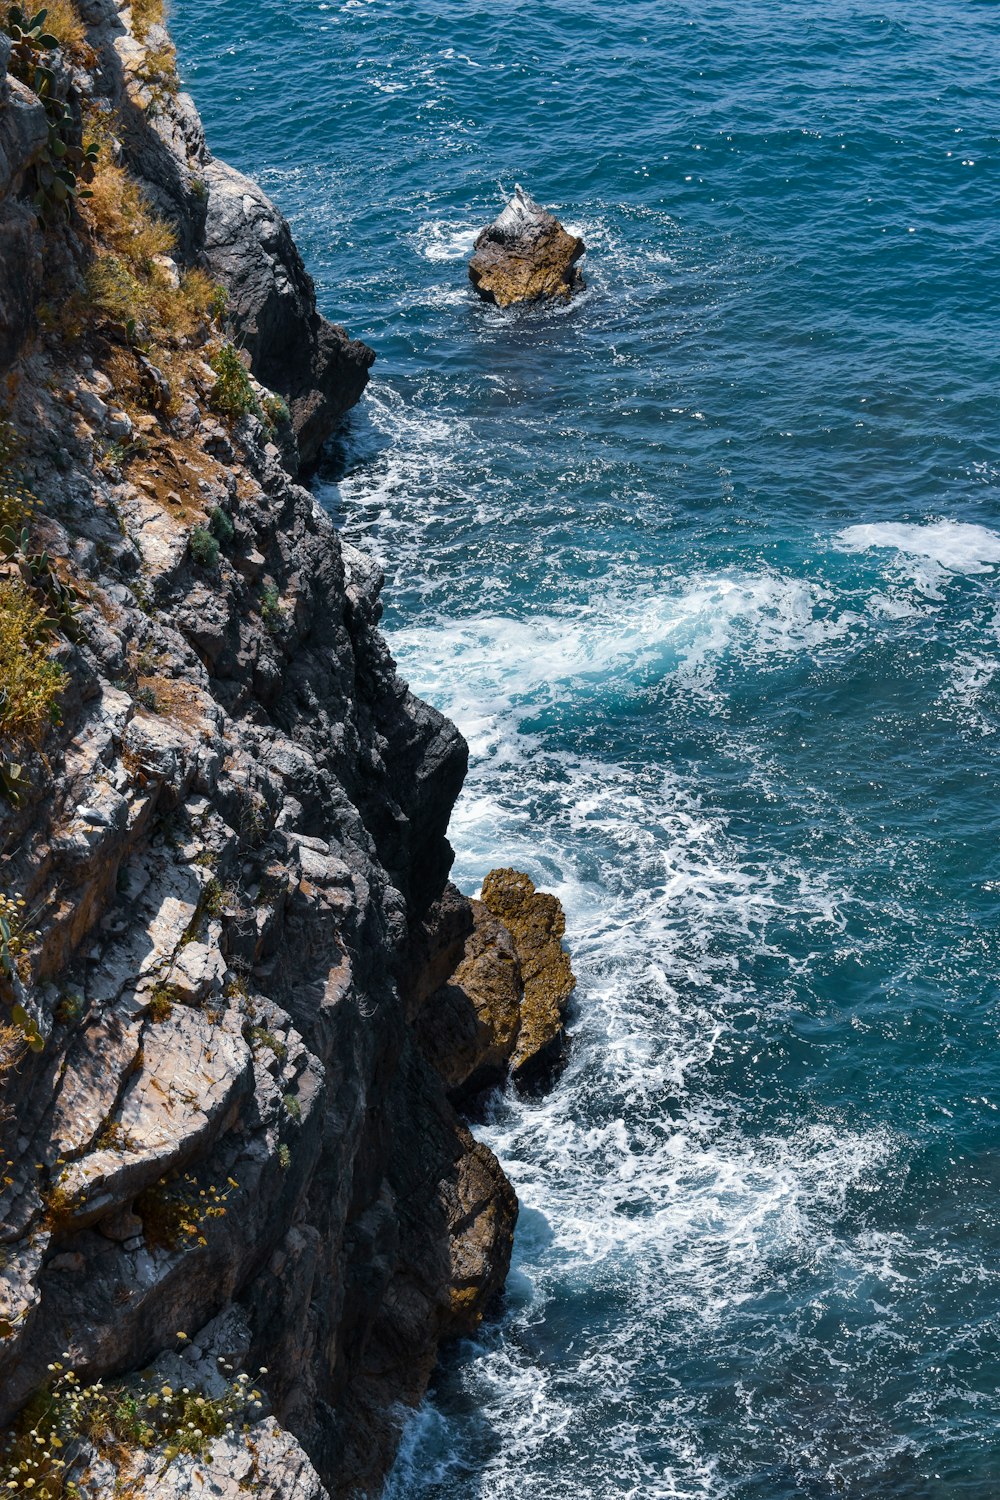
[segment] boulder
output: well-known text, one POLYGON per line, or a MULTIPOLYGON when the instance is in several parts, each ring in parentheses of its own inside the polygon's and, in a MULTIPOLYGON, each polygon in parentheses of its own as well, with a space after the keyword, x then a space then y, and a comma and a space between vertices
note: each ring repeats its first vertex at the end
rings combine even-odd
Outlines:
POLYGON ((474 288, 485 300, 501 307, 543 299, 568 300, 585 285, 577 264, 587 249, 582 239, 567 232, 555 217, 531 198, 520 185, 516 185, 514 194, 494 222, 482 230, 477 239, 469 266, 469 277, 474 288))
POLYGON ((509 869, 498 869, 486 876, 481 901, 469 901, 451 885, 423 922, 426 930, 410 951, 410 961, 419 976, 406 984, 408 1012, 422 1053, 444 1083, 453 1102, 461 1107, 485 1089, 501 1085, 510 1077, 521 1087, 534 1087, 548 1079, 564 1058, 566 1012, 575 982, 568 956, 561 945, 566 922, 557 897, 536 890, 528 875, 509 869), (434 988, 433 980, 448 972, 444 965, 452 966, 448 979, 434 988))
POLYGON ((515 1048, 520 1025, 523 990, 520 966, 511 936, 484 904, 477 901, 465 904, 471 908, 473 926, 452 976, 420 1011, 416 1032, 423 1051, 457 1103, 505 1080, 515 1048))
POLYGON ((507 868, 491 871, 482 885, 482 902, 511 935, 520 965, 524 988, 516 1045, 510 1060, 510 1073, 522 1086, 545 1077, 561 1062, 565 1048, 565 1021, 569 1000, 576 984, 569 958, 562 945, 566 922, 560 902, 551 893, 537 892, 528 875, 507 868))

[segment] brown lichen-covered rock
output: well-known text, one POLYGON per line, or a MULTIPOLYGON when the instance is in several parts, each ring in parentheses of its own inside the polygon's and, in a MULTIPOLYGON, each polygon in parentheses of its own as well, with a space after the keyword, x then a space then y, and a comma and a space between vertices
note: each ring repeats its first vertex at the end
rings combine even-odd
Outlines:
POLYGON ((445 1084, 453 1102, 460 1104, 511 1077, 520 1085, 534 1085, 551 1073, 563 1058, 565 1013, 575 981, 561 942, 566 922, 559 901, 550 894, 537 892, 528 876, 509 869, 492 871, 484 883, 482 901, 470 901, 450 885, 422 922, 410 951, 415 970, 409 982, 409 1017, 422 1054, 445 1084), (437 988, 426 982, 428 975, 437 977, 437 988))
POLYGON ((520 1027, 523 990, 520 965, 511 935, 482 902, 461 899, 472 914, 472 926, 459 961, 447 983, 441 986, 421 1008, 416 1025, 417 1038, 425 1056, 443 1080, 453 1098, 462 1099, 505 1081, 520 1027))
POLYGON ((577 264, 587 248, 582 239, 568 233, 554 216, 537 203, 517 184, 513 196, 494 222, 482 230, 476 241, 469 267, 469 277, 474 288, 484 299, 501 307, 543 299, 568 299, 585 286, 577 264))
POLYGON ((519 959, 524 986, 517 1043, 510 1061, 510 1073, 519 1082, 530 1082, 554 1068, 562 1057, 565 1041, 565 1016, 575 980, 568 955, 561 944, 565 929, 564 913, 558 899, 549 893, 537 892, 528 875, 506 868, 492 871, 483 883, 482 902, 510 933, 519 959))
POLYGON ((507 1275, 518 1209, 517 1197, 492 1152, 465 1130, 461 1136, 466 1149, 460 1158, 454 1182, 443 1184, 443 1200, 447 1215, 449 1255, 449 1313, 442 1326, 442 1336, 470 1336, 502 1292, 507 1275))

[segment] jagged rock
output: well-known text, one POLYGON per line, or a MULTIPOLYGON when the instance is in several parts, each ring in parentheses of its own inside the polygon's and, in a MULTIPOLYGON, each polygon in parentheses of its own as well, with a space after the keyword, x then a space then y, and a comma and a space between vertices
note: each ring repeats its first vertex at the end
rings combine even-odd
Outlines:
POLYGON ((524 985, 520 1024, 510 1066, 513 1077, 524 1083, 544 1075, 559 1063, 564 1049, 566 1012, 575 981, 568 955, 562 945, 566 922, 559 900, 550 893, 537 892, 528 875, 506 868, 492 871, 483 883, 482 901, 510 933, 519 959, 524 985))
POLYGON ((532 1084, 549 1075, 562 1058, 566 1009, 575 981, 561 941, 565 924, 560 902, 550 894, 537 892, 527 875, 507 869, 492 871, 483 884, 483 901, 470 901, 450 885, 414 938, 418 975, 438 979, 446 963, 453 965, 448 980, 432 991, 411 986, 409 1010, 422 1051, 445 1082, 454 1101, 461 1102, 512 1077, 518 1084, 532 1084))
POLYGON ((285 220, 256 183, 214 159, 203 168, 209 192, 204 249, 213 272, 224 285, 257 378, 284 397, 290 407, 302 464, 307 468, 314 466, 323 445, 347 410, 361 398, 375 354, 373 350, 321 316, 316 309, 314 285, 303 264, 285 220))
POLYGON ((461 1099, 505 1081, 520 1025, 523 990, 520 965, 511 936, 483 903, 459 898, 471 917, 472 926, 452 975, 419 1008, 415 1029, 425 1055, 448 1086, 453 1098, 461 1099))
POLYGON ((543 299, 567 300, 585 286, 577 264, 586 249, 583 240, 568 233, 554 216, 537 203, 517 184, 514 194, 494 222, 482 230, 477 239, 469 266, 470 282, 482 298, 501 307, 543 299))
POLYGON ((211 1439, 203 1456, 180 1454, 166 1466, 161 1451, 138 1457, 134 1467, 120 1476, 133 1500, 188 1500, 195 1495, 211 1500, 244 1500, 249 1493, 259 1500, 329 1500, 329 1494, 299 1443, 270 1417, 245 1431, 211 1439))

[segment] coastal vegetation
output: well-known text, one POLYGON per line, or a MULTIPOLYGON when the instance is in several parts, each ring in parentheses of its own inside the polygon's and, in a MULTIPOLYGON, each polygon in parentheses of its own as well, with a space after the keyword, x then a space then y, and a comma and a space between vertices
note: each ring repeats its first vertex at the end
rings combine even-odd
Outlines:
POLYGON ((38 745, 46 727, 57 717, 59 699, 65 683, 65 671, 53 658, 51 624, 45 611, 19 580, 0 580, 0 739, 17 744, 38 745))
POLYGON ((224 1381, 218 1394, 159 1377, 154 1371, 128 1382, 86 1383, 60 1360, 50 1364, 51 1384, 34 1396, 0 1446, 0 1488, 4 1494, 42 1500, 78 1500, 99 1492, 100 1480, 94 1480, 94 1470, 104 1461, 123 1484, 145 1453, 155 1452, 161 1473, 180 1454, 204 1456, 214 1438, 246 1430, 262 1408, 262 1395, 245 1372, 224 1381))
POLYGON ((53 655, 60 629, 71 628, 76 605, 76 592, 46 551, 33 550, 30 532, 37 509, 36 498, 19 473, 17 464, 18 438, 9 422, 0 421, 0 794, 17 806, 27 785, 20 757, 24 751, 40 747, 48 727, 59 719, 59 702, 66 684, 66 671, 53 655))

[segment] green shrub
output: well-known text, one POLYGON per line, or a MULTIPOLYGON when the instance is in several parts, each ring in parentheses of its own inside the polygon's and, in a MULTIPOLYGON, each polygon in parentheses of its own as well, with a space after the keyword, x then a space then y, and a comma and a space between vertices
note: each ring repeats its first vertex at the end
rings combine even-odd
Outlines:
POLYGON ((107 254, 89 266, 85 275, 86 291, 91 307, 114 323, 134 330, 139 322, 145 322, 148 314, 145 288, 131 269, 116 254, 107 254))
POLYGON ((13 981, 18 978, 23 982, 30 978, 29 952, 38 940, 38 933, 29 930, 25 910, 26 904, 22 896, 0 893, 0 995, 8 1000, 15 992, 13 981))
POLYGON ((176 51, 173 46, 168 42, 154 48, 149 49, 135 68, 135 76, 150 89, 154 112, 165 104, 166 98, 176 95, 181 87, 177 71, 176 51))
POLYGON ((166 983, 159 983, 154 988, 149 1000, 148 1007, 150 1019, 155 1023, 160 1023, 169 1019, 172 1014, 176 992, 173 986, 166 983))
POLYGON ((207 569, 214 569, 218 564, 220 552, 219 543, 209 530, 203 527, 199 526, 193 529, 190 535, 190 550, 193 558, 198 565, 207 569))
POLYGON ((263 590, 260 614, 263 624, 270 633, 278 632, 283 621, 283 617, 280 605, 280 594, 276 586, 270 585, 263 590))
MULTIPOLYGON (((224 287, 218 284, 213 287, 208 307, 209 314, 216 324, 221 325, 228 309, 228 295, 224 287)), ((201 190, 200 196, 207 200, 209 195, 207 185, 196 180, 192 186, 198 196, 199 186, 201 190)))
POLYGON ((210 358, 209 363, 216 376, 216 381, 209 396, 210 404, 221 414, 235 420, 247 414, 262 415, 260 406, 245 368, 235 347, 227 341, 210 358))
POLYGON ((219 506, 214 506, 209 515, 209 530, 219 543, 225 545, 232 541, 234 534, 233 522, 226 512, 219 506))
POLYGON ((250 1027, 248 1031, 248 1039, 252 1048, 255 1052, 265 1047, 272 1051, 275 1056, 279 1061, 283 1061, 287 1056, 287 1046, 266 1027, 256 1025, 250 1027))
POLYGON ((262 400, 261 404, 266 425, 272 433, 279 427, 283 425, 291 425, 291 414, 287 404, 281 396, 274 393, 268 393, 262 400))
POLYGON ((85 1006, 84 1000, 80 995, 73 993, 66 993, 60 999, 56 1008, 54 1018, 57 1024, 70 1026, 80 1019, 84 1012, 85 1006))

